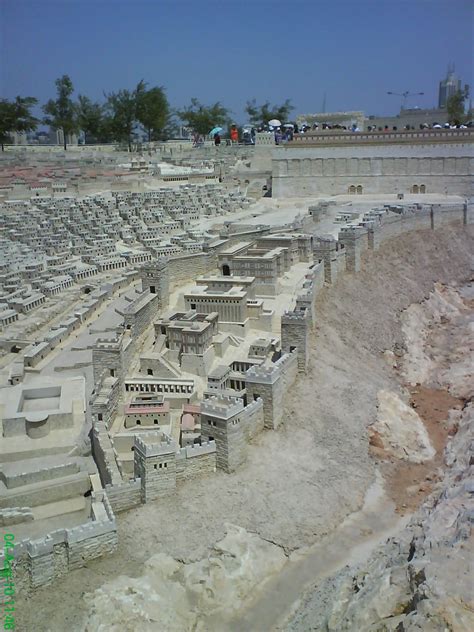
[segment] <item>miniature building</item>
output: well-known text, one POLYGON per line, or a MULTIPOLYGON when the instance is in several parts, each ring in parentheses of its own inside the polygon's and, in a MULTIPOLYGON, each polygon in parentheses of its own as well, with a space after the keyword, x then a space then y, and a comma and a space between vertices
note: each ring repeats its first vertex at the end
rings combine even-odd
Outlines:
POLYGON ((161 319, 155 322, 155 334, 166 336, 166 346, 168 349, 186 353, 197 354, 203 354, 209 347, 212 343, 212 338, 217 332, 218 312, 200 313, 193 309, 185 313, 179 312, 173 314, 167 318, 161 319))
POLYGON ((168 424, 170 419, 170 405, 168 401, 163 401, 163 396, 149 398, 145 397, 135 397, 129 404, 125 406, 124 412, 125 416, 125 428, 129 428, 139 426, 158 426, 168 424))
POLYGON ((247 293, 239 287, 233 287, 226 291, 210 290, 205 286, 199 286, 188 293, 184 294, 185 305, 187 309, 207 314, 218 313, 219 322, 233 322, 242 323, 246 321, 248 317, 247 310, 247 293))
POLYGON ((201 286, 206 286, 211 291, 215 290, 226 291, 234 286, 240 287, 246 291, 249 299, 255 299, 255 277, 249 276, 229 276, 207 275, 196 278, 196 285, 201 286))

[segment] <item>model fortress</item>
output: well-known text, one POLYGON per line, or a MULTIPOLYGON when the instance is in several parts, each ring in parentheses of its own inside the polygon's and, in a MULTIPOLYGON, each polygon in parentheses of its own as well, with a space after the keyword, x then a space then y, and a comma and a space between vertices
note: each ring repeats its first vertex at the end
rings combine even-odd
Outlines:
POLYGON ((332 207, 323 202, 309 208, 309 212, 283 226, 233 223, 232 214, 245 212, 253 202, 233 188, 204 183, 137 192, 124 190, 83 197, 35 196, 2 202, 0 314, 2 361, 0 397, 0 522, 16 533, 15 574, 26 590, 43 585, 96 557, 113 552, 117 545, 116 513, 174 494, 187 480, 245 468, 249 444, 259 433, 276 431, 285 420, 285 397, 298 375, 308 369, 310 332, 317 320, 315 301, 323 286, 335 283, 340 275, 358 272, 364 252, 405 231, 468 220, 467 204, 387 206, 338 216, 328 236, 317 229, 332 207), (231 218, 223 226, 221 216, 231 218))

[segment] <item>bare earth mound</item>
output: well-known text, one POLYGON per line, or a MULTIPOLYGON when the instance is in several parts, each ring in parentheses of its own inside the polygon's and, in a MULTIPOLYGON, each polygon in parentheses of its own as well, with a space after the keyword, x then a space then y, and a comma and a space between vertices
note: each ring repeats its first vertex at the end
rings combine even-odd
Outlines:
POLYGON ((315 332, 312 337, 313 350, 308 373, 299 378, 288 399, 285 425, 280 431, 264 433, 250 448, 248 464, 232 475, 220 473, 186 484, 169 500, 163 499, 118 516, 119 549, 113 557, 95 561, 63 578, 54 588, 55 608, 47 606, 52 588, 44 588, 17 606, 19 629, 55 632, 82 630, 88 604, 80 597, 102 585, 106 579, 119 575, 141 576, 145 560, 161 552, 183 561, 200 560, 225 536, 225 523, 232 523, 282 547, 286 553, 311 544, 338 525, 345 516, 359 508, 374 474, 374 459, 369 453, 367 427, 376 420, 377 393, 382 389, 397 392, 401 387, 383 355, 383 351, 403 345, 399 312, 428 295, 435 281, 448 283, 466 279, 469 269, 469 254, 472 250, 472 231, 470 226, 412 233, 387 243, 376 253, 368 252, 362 273, 342 277, 335 286, 323 292, 318 300, 315 332))

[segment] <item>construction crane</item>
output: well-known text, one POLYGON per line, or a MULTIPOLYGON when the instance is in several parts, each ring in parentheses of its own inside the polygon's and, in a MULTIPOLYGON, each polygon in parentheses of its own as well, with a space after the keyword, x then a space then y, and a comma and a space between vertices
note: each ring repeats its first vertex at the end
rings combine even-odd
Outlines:
POLYGON ((401 104, 401 108, 402 110, 406 108, 406 104, 407 98, 414 96, 419 96, 424 95, 424 92, 414 93, 408 92, 410 91, 406 91, 403 93, 398 93, 390 91, 388 91, 387 94, 390 95, 400 96, 403 97, 401 104))

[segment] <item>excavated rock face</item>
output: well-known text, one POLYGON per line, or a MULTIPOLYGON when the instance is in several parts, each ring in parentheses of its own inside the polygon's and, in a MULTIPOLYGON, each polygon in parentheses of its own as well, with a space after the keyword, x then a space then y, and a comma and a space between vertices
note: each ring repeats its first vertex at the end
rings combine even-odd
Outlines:
MULTIPOLYGON (((474 406, 471 402, 463 411, 459 423, 459 429, 450 446, 450 452, 457 455, 447 473, 441 487, 423 506, 399 538, 390 540, 368 563, 351 574, 343 574, 335 580, 332 598, 325 613, 320 612, 314 629, 335 632, 362 630, 369 632, 396 631, 470 631, 474 629, 474 616, 472 598, 472 568, 470 534, 474 514, 473 485, 470 461, 470 449, 474 424, 474 406)), ((287 630, 304 630, 297 622, 288 626, 287 630)))
POLYGON ((146 562, 143 575, 138 578, 120 576, 86 597, 90 602, 90 614, 85 627, 85 632, 98 632, 104 630, 111 632, 134 632, 138 629, 145 632, 155 632, 161 630, 168 632, 204 632, 209 628, 202 622, 205 617, 223 612, 228 613, 239 608, 246 597, 265 579, 281 570, 286 560, 286 556, 281 548, 263 540, 258 535, 249 533, 245 529, 227 524, 227 534, 207 558, 186 564, 178 561, 163 553, 156 554, 146 562))
POLYGON ((383 448, 386 453, 400 459, 418 463, 432 459, 435 453, 428 434, 419 415, 403 401, 397 393, 381 390, 378 394, 379 409, 376 422, 369 427, 369 440, 374 446, 378 437, 378 446, 383 448))

